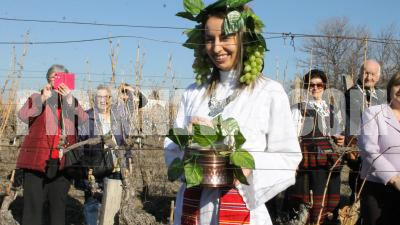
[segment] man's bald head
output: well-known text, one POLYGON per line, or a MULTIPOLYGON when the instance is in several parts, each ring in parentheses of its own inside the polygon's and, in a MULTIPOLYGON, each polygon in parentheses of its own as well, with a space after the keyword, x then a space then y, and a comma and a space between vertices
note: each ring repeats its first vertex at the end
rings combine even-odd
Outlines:
POLYGON ((380 65, 377 61, 372 59, 367 59, 364 64, 361 66, 359 76, 360 81, 362 82, 365 88, 371 88, 375 87, 376 83, 379 81, 380 77, 381 69, 380 65))

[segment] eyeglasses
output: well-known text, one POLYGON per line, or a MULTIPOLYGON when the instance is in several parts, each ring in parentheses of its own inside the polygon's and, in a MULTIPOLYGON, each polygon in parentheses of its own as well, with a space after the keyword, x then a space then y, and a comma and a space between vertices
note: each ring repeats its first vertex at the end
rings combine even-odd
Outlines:
POLYGON ((107 99, 111 97, 109 96, 101 96, 97 95, 96 98, 99 99, 107 99))
POLYGON ((310 88, 316 87, 320 89, 325 87, 325 84, 323 83, 307 83, 306 85, 310 88))

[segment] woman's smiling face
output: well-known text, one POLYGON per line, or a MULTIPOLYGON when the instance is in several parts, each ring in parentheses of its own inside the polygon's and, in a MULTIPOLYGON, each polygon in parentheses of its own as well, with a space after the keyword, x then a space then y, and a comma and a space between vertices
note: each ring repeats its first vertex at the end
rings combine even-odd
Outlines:
POLYGON ((223 32, 223 19, 215 16, 211 16, 207 21, 205 27, 205 44, 207 53, 214 65, 219 69, 223 71, 228 71, 234 68, 235 64, 236 66, 238 51, 237 34, 225 35, 223 32))

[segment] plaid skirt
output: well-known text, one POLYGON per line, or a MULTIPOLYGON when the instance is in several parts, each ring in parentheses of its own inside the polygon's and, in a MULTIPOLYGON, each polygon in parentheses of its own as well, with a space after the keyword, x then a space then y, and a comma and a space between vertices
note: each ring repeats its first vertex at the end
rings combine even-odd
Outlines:
MULTIPOLYGON (((335 163, 339 159, 339 155, 333 151, 331 143, 325 139, 320 140, 304 140, 300 143, 302 151, 303 159, 299 166, 299 170, 304 169, 320 167, 325 167, 329 170, 335 163)), ((339 162, 334 169, 339 169, 341 163, 339 162)))
POLYGON ((297 172, 295 185, 289 188, 287 191, 288 206, 287 207, 289 211, 298 211, 300 203, 312 204, 308 220, 309 223, 316 223, 321 210, 322 210, 321 222, 324 221, 328 213, 334 213, 339 204, 340 198, 340 168, 341 162, 337 163, 331 175, 328 185, 327 186, 327 181, 330 169, 339 158, 338 154, 333 152, 332 147, 328 140, 304 141, 301 144, 303 156, 303 160, 299 166, 299 171, 297 172), (324 192, 326 186, 327 190, 323 206, 322 203, 324 196, 324 192))

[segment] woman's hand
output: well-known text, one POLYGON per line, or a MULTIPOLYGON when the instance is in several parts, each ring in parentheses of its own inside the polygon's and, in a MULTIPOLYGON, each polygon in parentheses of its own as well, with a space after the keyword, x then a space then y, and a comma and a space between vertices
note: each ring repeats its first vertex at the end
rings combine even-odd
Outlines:
POLYGON ((190 122, 189 121, 188 130, 189 134, 191 134, 193 129, 192 130, 193 124, 196 124, 206 126, 213 127, 213 125, 210 119, 207 118, 194 116, 194 118, 193 116, 190 122))
POLYGON ((51 98, 51 93, 52 95, 51 90, 52 88, 50 84, 48 84, 43 88, 42 92, 41 97, 42 102, 45 102, 50 96, 51 98))
POLYGON ((346 136, 340 135, 335 135, 334 138, 335 142, 338 146, 342 146, 344 145, 345 137, 346 136))
MULTIPOLYGON (((252 170, 250 169, 242 168, 242 171, 244 175, 246 178, 247 180, 247 178, 252 172, 252 170)), ((240 184, 240 181, 236 179, 234 179, 234 185, 236 186, 240 184)))
POLYGON ((398 191, 400 191, 400 176, 398 175, 393 177, 392 177, 389 182, 389 184, 390 184, 398 191))
POLYGON ((72 103, 73 98, 72 100, 72 98, 71 91, 68 86, 63 83, 61 83, 58 88, 57 91, 58 93, 64 97, 66 97, 67 102, 71 105, 72 103))

